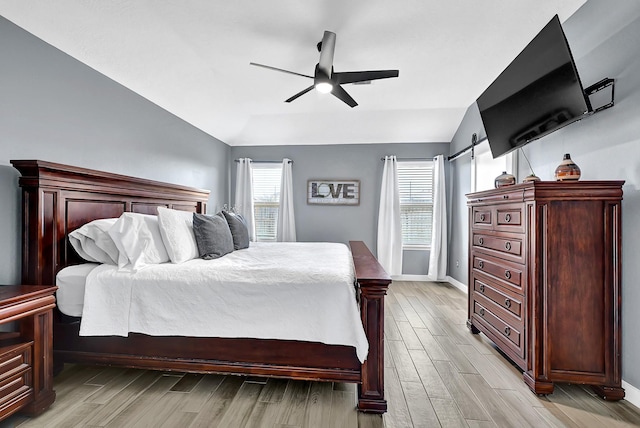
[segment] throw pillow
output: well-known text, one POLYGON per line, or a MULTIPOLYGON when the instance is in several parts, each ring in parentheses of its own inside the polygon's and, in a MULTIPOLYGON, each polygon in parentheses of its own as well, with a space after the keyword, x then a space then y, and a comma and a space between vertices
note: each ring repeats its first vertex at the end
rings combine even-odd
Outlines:
POLYGON ((225 211, 222 212, 229 226, 233 239, 234 246, 234 250, 244 249, 249 247, 249 235, 247 226, 245 221, 243 217, 239 214, 234 213, 225 211))
POLYGON ((207 260, 219 258, 233 251, 234 249, 233 238, 227 222, 222 216, 210 216, 194 213, 193 216, 193 229, 200 257, 207 260))

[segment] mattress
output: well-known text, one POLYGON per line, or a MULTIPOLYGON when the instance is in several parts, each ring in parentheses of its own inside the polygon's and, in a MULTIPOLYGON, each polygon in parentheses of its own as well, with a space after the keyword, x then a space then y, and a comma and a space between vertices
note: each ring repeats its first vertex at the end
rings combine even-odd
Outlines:
POLYGON ((56 294, 56 303, 59 309, 63 314, 74 317, 81 317, 84 304, 85 285, 87 277, 92 270, 99 266, 99 264, 91 263, 82 264, 66 267, 59 272, 56 277, 56 284, 58 287, 56 294))
POLYGON ((339 345, 353 346, 360 361, 364 363, 368 350, 368 343, 360 317, 360 313, 355 294, 353 265, 350 251, 344 244, 326 243, 252 243, 248 249, 235 251, 215 260, 194 259, 180 264, 166 263, 148 266, 135 273, 119 271, 116 265, 100 265, 87 273, 80 331, 80 336, 126 336, 132 332, 157 336, 236 337, 308 341, 339 345))

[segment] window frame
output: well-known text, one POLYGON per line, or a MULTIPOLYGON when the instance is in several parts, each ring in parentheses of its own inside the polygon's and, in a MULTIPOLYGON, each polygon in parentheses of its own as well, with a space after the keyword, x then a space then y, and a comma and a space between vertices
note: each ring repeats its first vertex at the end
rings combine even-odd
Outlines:
POLYGON ((517 156, 514 156, 514 151, 493 159, 488 140, 486 139, 475 146, 471 163, 471 191, 473 192, 492 189, 496 186, 486 184, 487 177, 483 181, 479 175, 489 176, 489 180, 494 179, 504 171, 515 175, 514 172, 518 170, 517 165, 517 156), (483 185, 480 184, 481 181, 486 183, 483 185))

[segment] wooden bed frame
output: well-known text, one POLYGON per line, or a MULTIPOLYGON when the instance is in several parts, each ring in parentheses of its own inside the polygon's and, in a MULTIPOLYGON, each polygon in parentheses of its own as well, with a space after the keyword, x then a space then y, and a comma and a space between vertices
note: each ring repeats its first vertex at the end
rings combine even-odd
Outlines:
MULTIPOLYGON (((65 362, 188 372, 251 375, 309 380, 358 383, 358 410, 383 414, 387 408, 384 392, 384 297, 391 280, 362 241, 350 241, 359 293, 362 320, 369 343, 368 359, 361 365, 352 347, 309 342, 276 340, 178 337, 159 337, 133 333, 126 337, 79 337, 79 318, 68 317, 58 312, 54 318, 54 364, 60 369, 65 362)), ((37 160, 11 160, 12 165, 22 174, 19 180, 23 199, 22 284, 53 285, 58 270, 81 262, 67 239, 68 233, 93 219, 115 217, 126 211, 155 214, 158 206, 202 213, 206 211, 209 191, 37 160)))

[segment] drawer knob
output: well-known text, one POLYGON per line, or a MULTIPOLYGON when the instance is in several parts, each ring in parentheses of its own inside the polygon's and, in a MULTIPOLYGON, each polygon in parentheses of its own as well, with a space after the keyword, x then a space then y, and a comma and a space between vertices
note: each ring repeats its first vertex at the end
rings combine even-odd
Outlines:
POLYGON ((508 240, 505 244, 506 251, 507 250, 511 250, 511 244, 508 240))
POLYGON ((480 217, 480 221, 485 221, 485 214, 481 214, 480 217))
POLYGON ((507 199, 510 197, 507 195, 503 195, 503 199, 507 199))
POLYGON ((504 304, 506 308, 510 308, 512 303, 511 302, 511 301, 508 297, 506 300, 505 298, 505 302, 504 304))
POLYGON ((504 333, 507 337, 508 336, 509 336, 511 331, 510 327, 507 326, 506 328, 505 326, 504 333))
POLYGON ((485 312, 484 308, 481 308, 479 312, 482 317, 484 317, 485 313, 485 312))
POLYGON ((485 287, 482 283, 479 288, 479 291, 482 293, 484 293, 485 289, 485 287))
POLYGON ((484 263, 481 259, 478 263, 478 267, 481 269, 483 269, 484 265, 484 263))
POLYGON ((481 236, 478 240, 478 243, 481 245, 483 245, 483 239, 481 236))
POLYGON ((511 216, 509 213, 505 215, 505 220, 508 224, 511 220, 511 216))
POLYGON ((511 279, 512 275, 510 271, 508 270, 506 271, 505 272, 505 276, 507 279, 511 279))

